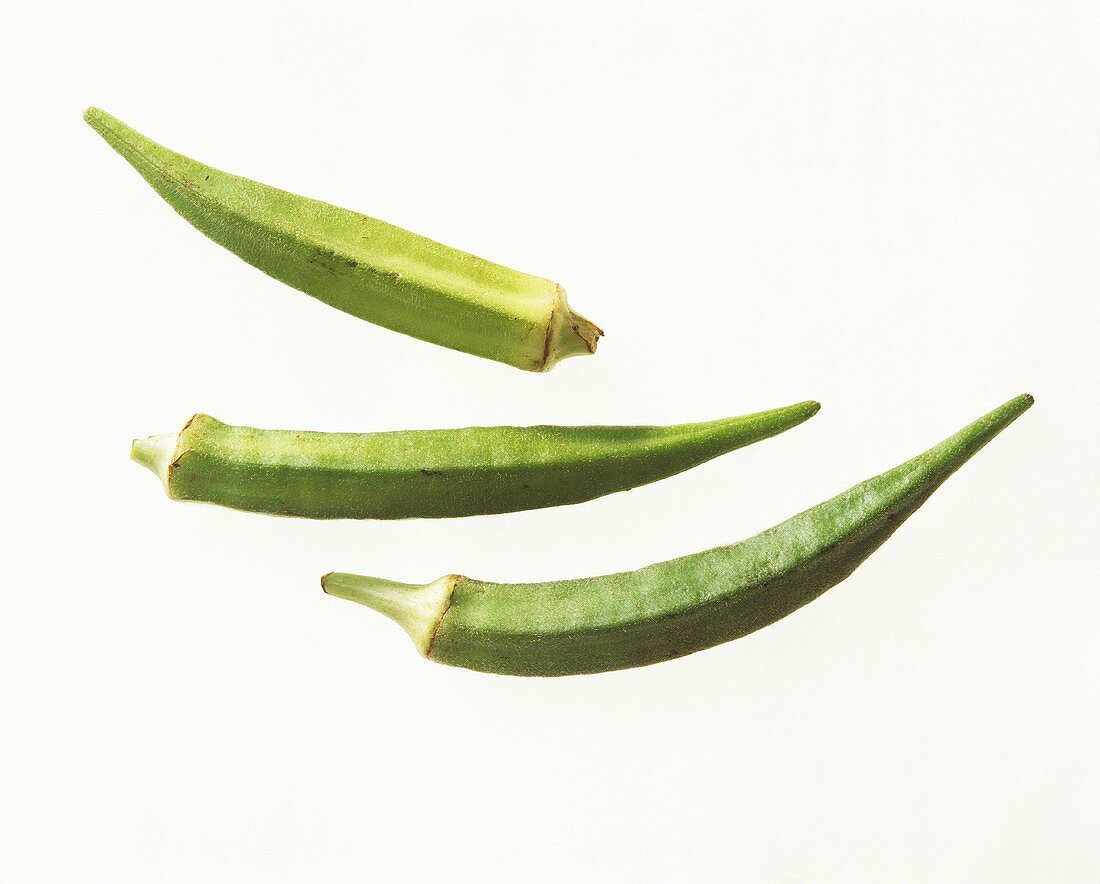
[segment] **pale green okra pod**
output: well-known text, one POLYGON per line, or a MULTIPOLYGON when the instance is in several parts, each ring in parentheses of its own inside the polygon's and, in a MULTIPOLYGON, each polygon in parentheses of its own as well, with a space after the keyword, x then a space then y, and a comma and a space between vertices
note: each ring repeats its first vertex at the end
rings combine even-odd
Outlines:
POLYGON ((554 282, 504 267, 362 214, 294 194, 213 168, 159 145, 100 109, 89 108, 83 117, 184 218, 210 238, 269 275, 351 315, 404 334, 531 371, 546 371, 565 357, 594 353, 602 330, 570 308, 563 288, 554 282))
POLYGON ((495 673, 534 676, 554 676, 605 671, 652 664, 698 651, 748 634, 788 615, 846 578, 900 526, 951 474, 1034 403, 1031 395, 1022 395, 999 407, 925 453, 745 541, 620 574, 592 578, 527 584, 498 584, 452 575, 422 586, 340 573, 326 574, 321 583, 327 593, 368 605, 395 620, 405 628, 422 654, 437 662, 495 673))
POLYGON ((490 427, 355 434, 256 429, 227 425, 206 415, 194 415, 178 433, 133 441, 132 457, 161 477, 168 495, 175 499, 205 501, 250 511, 316 518, 434 518, 508 512, 576 503, 659 480, 751 443, 768 438, 802 423, 819 410, 817 402, 804 403, 740 417, 674 426, 490 427))

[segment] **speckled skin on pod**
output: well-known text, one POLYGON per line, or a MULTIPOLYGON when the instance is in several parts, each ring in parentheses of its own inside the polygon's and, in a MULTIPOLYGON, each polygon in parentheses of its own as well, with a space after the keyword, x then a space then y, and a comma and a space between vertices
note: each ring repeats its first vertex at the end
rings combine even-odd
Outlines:
POLYGON ((682 656, 749 634, 788 615, 846 578, 904 522, 948 477, 1034 403, 1025 394, 1009 401, 923 454, 747 540, 626 573, 591 578, 532 584, 498 584, 452 575, 421 587, 336 572, 321 579, 325 592, 373 607, 402 624, 424 655, 441 663, 500 674, 551 676, 598 672, 646 665, 682 656))
POLYGON ((364 215, 217 170, 157 144, 100 109, 87 109, 84 118, 178 213, 207 236, 270 276, 356 317, 420 339, 532 371, 545 371, 567 356, 594 353, 601 329, 569 308, 564 290, 556 283, 510 269, 364 215))
POLYGON ((132 457, 161 476, 170 498, 205 501, 250 511, 317 518, 437 518, 508 512, 576 503, 665 478, 740 447, 771 437, 807 420, 819 410, 818 402, 805 403, 745 416, 674 426, 494 427, 356 434, 264 430, 227 425, 206 415, 195 415, 179 433, 133 441, 132 457))

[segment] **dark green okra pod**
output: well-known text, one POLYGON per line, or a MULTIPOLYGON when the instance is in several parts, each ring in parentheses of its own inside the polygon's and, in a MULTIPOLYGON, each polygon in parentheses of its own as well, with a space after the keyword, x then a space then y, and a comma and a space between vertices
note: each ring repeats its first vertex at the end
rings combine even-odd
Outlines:
POLYGON ((325 592, 370 606, 402 624, 423 655, 442 663, 495 673, 535 676, 552 676, 605 671, 645 665, 686 655, 748 634, 792 613, 847 577, 903 523, 954 471, 1033 404, 1032 396, 1020 395, 923 454, 747 540, 626 573, 537 584, 496 584, 454 575, 420 586, 334 572, 321 579, 325 592))
POLYGON ((315 518, 437 518, 518 511, 581 502, 664 478, 802 423, 818 411, 818 402, 805 403, 745 416, 676 426, 492 427, 362 434, 263 430, 228 425, 205 415, 195 415, 179 433, 134 441, 131 456, 161 477, 169 496, 176 499, 206 501, 245 510, 315 518))

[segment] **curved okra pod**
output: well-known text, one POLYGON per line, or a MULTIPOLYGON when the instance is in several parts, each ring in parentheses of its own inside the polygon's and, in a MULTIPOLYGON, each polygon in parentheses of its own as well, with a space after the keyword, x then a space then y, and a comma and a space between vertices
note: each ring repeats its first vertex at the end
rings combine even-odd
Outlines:
POLYGON ((183 217, 210 238, 269 275, 328 304, 367 321, 424 340, 533 371, 545 371, 567 356, 594 353, 602 330, 569 308, 563 288, 551 281, 515 271, 356 212, 300 196, 209 167, 155 143, 100 109, 89 108, 83 117, 183 217))
POLYGON ((777 434, 807 420, 820 409, 817 402, 804 403, 741 417, 673 426, 499 427, 356 434, 284 431, 231 426, 202 414, 192 417, 178 433, 133 441, 132 457, 161 477, 170 498, 211 502, 244 510, 317 518, 437 518, 508 512, 576 503, 651 482, 681 472, 724 453, 777 434))
POLYGON ((1006 403, 927 452, 747 540, 626 573, 537 584, 497 584, 451 575, 423 587, 335 572, 321 579, 325 592, 370 606, 402 624, 423 655, 442 663, 495 673, 536 676, 579 674, 641 666, 685 655, 749 634, 793 612, 843 580, 876 549, 962 464, 1033 404, 1032 397, 1025 394, 1006 403))

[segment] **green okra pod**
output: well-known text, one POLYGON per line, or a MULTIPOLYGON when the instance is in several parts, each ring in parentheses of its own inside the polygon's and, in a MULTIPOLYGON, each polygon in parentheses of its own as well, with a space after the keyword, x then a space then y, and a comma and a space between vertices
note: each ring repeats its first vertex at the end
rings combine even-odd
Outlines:
POLYGON ((296 195, 207 166, 155 143, 102 110, 89 108, 83 117, 183 217, 210 238, 269 275, 347 313, 404 334, 532 371, 545 371, 567 356, 594 353, 602 330, 570 309, 563 288, 554 282, 506 268, 365 215, 296 195))
POLYGON ((846 578, 904 522, 951 474, 1034 403, 1032 397, 1024 394, 1001 406, 923 454, 747 540, 629 572, 591 578, 528 584, 499 584, 450 575, 423 587, 336 572, 321 578, 325 592, 370 606, 403 625, 423 655, 442 663, 495 673, 535 676, 579 674, 641 666, 686 655, 748 634, 788 615, 846 578))
POLYGON ((133 441, 132 457, 161 477, 168 495, 176 499, 206 501, 244 510, 316 518, 434 518, 508 512, 576 503, 662 479, 802 423, 819 410, 817 402, 804 403, 741 417, 673 426, 493 427, 358 434, 264 430, 228 425, 202 414, 192 417, 178 433, 133 441))

